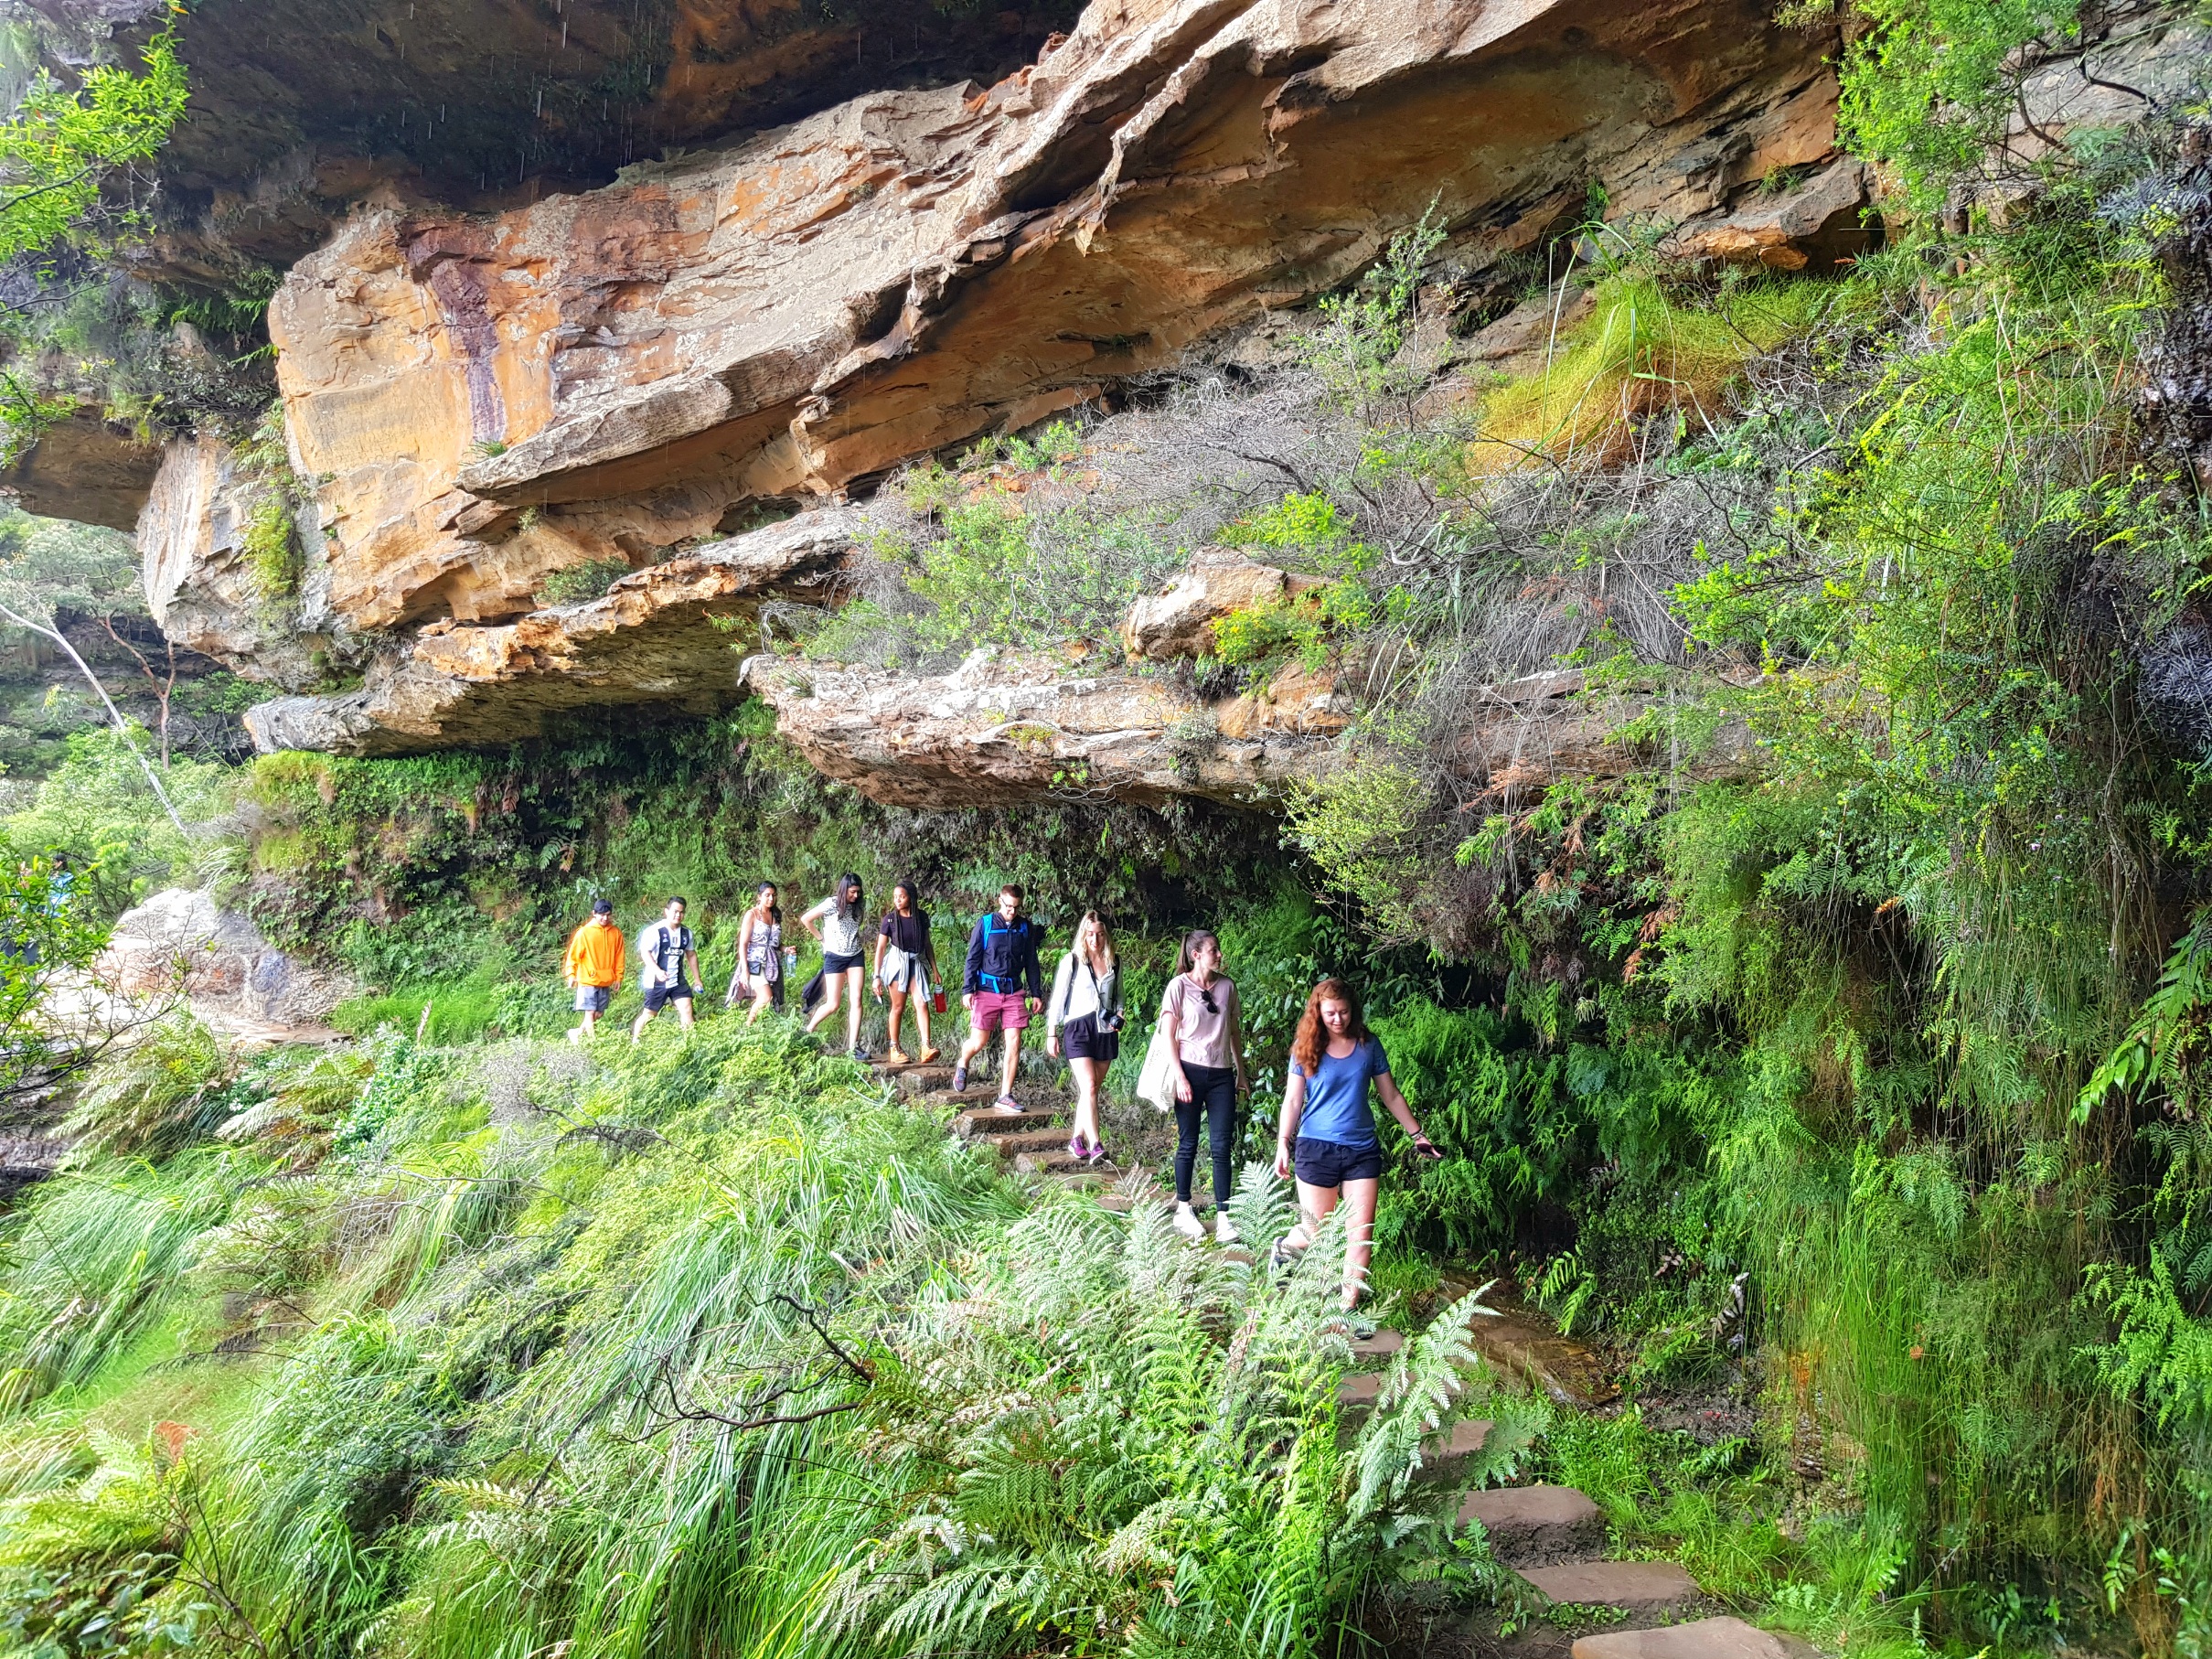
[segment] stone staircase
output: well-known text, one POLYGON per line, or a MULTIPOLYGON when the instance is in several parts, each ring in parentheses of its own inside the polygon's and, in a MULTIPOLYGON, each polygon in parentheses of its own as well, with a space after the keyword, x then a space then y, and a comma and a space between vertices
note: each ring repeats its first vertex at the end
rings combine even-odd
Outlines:
MULTIPOLYGON (((1607 1559, 1607 1526, 1595 1502, 1574 1488, 1536 1484, 1471 1491, 1458 1511, 1460 1523, 1480 1522, 1497 1557, 1549 1602, 1612 1611, 1621 1621, 1572 1640, 1571 1659, 1808 1659, 1811 1649, 1729 1616, 1695 1617, 1710 1607, 1692 1576, 1673 1562, 1607 1559)), ((1116 1164, 1078 1161, 1067 1152, 1069 1103, 1058 1091, 1024 1087, 1024 1111, 1008 1116, 994 1111, 996 1073, 961 1093, 952 1092, 950 1064, 892 1065, 878 1059, 871 1065, 894 1088, 922 1106, 946 1112, 953 1136, 990 1148, 1017 1169, 1091 1191, 1134 1184, 1116 1164)), ((1343 1377, 1338 1394, 1341 1416, 1353 1422, 1373 1407, 1384 1378, 1373 1367, 1404 1346, 1400 1333, 1384 1328, 1352 1345, 1356 1369, 1343 1377)), ((1493 1427, 1486 1418, 1454 1421, 1424 1442, 1423 1479, 1445 1482, 1459 1480, 1493 1427)), ((1548 1659, 1569 1653, 1565 1638, 1544 1624, 1502 1644, 1502 1651, 1523 1659, 1548 1659)), ((1558 1397, 1546 1369, 1524 1364, 1517 1351, 1489 1356, 1558 1397)), ((1130 1190, 1100 1191, 1101 1204, 1125 1212, 1138 1201, 1130 1190)))
POLYGON ((957 1094, 951 1087, 954 1067, 949 1064, 893 1065, 878 1058, 871 1066, 897 1090, 921 1106, 949 1113, 949 1131, 959 1139, 991 1149, 1020 1172, 1054 1177, 1063 1184, 1088 1190, 1109 1186, 1126 1172, 1110 1160, 1092 1162, 1068 1153, 1070 1104, 1059 1090, 1023 1086, 1024 1110, 1019 1115, 1000 1114, 992 1109, 997 1095, 997 1069, 978 1073, 969 1088, 957 1094))
MULTIPOLYGON (((1496 1557, 1548 1602, 1604 1610, 1618 1622, 1568 1642, 1547 1623, 1498 1644, 1504 1653, 1542 1659, 1566 1649, 1574 1659, 1805 1659, 1811 1649, 1729 1616, 1697 1617, 1710 1606, 1693 1577, 1674 1562, 1607 1558, 1608 1530, 1600 1509, 1587 1494, 1572 1487, 1536 1484, 1470 1491, 1457 1514, 1461 1525, 1480 1521, 1496 1557)), ((1446 1482, 1458 1480, 1493 1427, 1488 1420, 1465 1418, 1425 1440, 1423 1478, 1446 1482)), ((1339 1388, 1340 1412, 1353 1422, 1373 1407, 1383 1380, 1378 1371, 1361 1369, 1345 1375, 1339 1388)), ((1363 1366, 1385 1360, 1404 1345, 1400 1333, 1384 1329, 1353 1345, 1354 1363, 1363 1366)))

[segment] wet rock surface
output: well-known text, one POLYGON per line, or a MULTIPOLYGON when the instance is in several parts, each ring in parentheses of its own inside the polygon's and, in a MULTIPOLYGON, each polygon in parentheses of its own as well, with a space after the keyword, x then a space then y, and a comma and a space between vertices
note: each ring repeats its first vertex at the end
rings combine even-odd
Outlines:
MULTIPOLYGON (((864 0, 830 8, 782 0, 732 6, 714 0, 567 0, 535 5, 507 0, 223 0, 176 17, 181 54, 192 69, 192 106, 160 164, 162 189, 147 268, 166 277, 220 276, 253 258, 289 263, 320 241, 355 202, 380 191, 486 209, 607 182, 619 168, 672 146, 693 146, 801 117, 871 89, 994 79, 1016 69, 1077 15, 1074 0, 948 10, 923 0, 864 0)), ((166 0, 37 0, 47 60, 66 67, 103 48, 129 53, 172 16, 166 0)))

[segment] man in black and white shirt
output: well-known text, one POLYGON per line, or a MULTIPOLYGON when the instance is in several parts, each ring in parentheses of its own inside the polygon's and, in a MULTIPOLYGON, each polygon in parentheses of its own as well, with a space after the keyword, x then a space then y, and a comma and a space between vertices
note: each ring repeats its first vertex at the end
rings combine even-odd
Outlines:
POLYGON ((675 1001, 681 1027, 687 1030, 694 1024, 693 987, 700 979, 694 936, 684 924, 686 900, 677 897, 669 899, 661 920, 646 926, 637 937, 637 947, 644 965, 640 981, 645 1007, 633 1026, 633 1044, 666 1002, 675 1001))

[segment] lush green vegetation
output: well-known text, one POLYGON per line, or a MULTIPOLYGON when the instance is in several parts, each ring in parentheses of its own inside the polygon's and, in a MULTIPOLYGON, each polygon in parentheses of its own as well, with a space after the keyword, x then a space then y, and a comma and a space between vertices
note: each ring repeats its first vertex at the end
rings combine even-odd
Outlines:
MULTIPOLYGON (((1362 707, 1344 755, 1272 824, 1191 807, 924 813, 874 808, 800 765, 762 718, 577 727, 513 750, 373 763, 280 755, 237 775, 180 762, 170 780, 205 839, 173 837, 112 736, 89 737, 4 830, 18 858, 63 848, 86 861, 77 927, 173 879, 218 881, 282 945, 352 969, 351 1047, 240 1055, 188 1021, 104 1062, 71 1101, 78 1152, 0 1218, 0 1641, 54 1656, 188 1649, 276 1654, 1328 1653, 1525 1614, 1443 1487, 1416 1473, 1421 1434, 1451 1413, 1499 1422, 1472 1480, 1541 1475, 1592 1492, 1621 1551, 1680 1558, 1727 1606, 1848 1652, 2204 1651, 2212 1641, 2212 1172, 2202 1058, 2212 979, 2203 582, 2211 548, 2202 492, 2134 397, 2175 296, 2167 250, 2207 198, 2171 120, 2005 162, 2006 216, 1955 209, 2018 105, 2025 45, 2068 36, 2066 8, 1868 5, 1845 65, 1846 129, 1896 179, 1888 247, 1800 279, 1686 270, 1662 258, 1663 226, 1587 225, 1573 270, 1591 302, 1527 373, 1432 401, 1441 227, 1424 223, 1253 382, 988 444, 898 480, 861 599, 799 645, 818 655, 940 669, 978 647, 1112 654, 1127 603, 1202 547, 1238 548, 1316 579, 1289 599, 1224 618, 1187 682, 1208 695, 1327 673, 1362 707), (1137 1009, 1157 997, 1180 926, 1215 925, 1242 990, 1266 1103, 1307 987, 1328 971, 1357 976, 1439 1163, 1390 1138, 1375 1281, 1384 1316, 1419 1329, 1373 1418, 1339 1424, 1331 1244, 1287 1274, 1181 1247, 1155 1205, 1127 1216, 1003 1175, 779 1019, 572 1050, 554 953, 595 895, 632 925, 684 893, 719 990, 735 913, 765 877, 795 914, 843 869, 921 883, 946 962, 1001 879, 1023 880, 1055 931, 1092 903, 1116 919, 1137 1009), (1453 1287, 1492 1275, 1594 1345, 1627 1394, 1603 1415, 1446 1386, 1477 1311, 1453 1287), (1503 680, 1564 667, 1615 755, 1563 778, 1469 750, 1503 680)), ((1255 1170, 1234 1205, 1247 1240, 1283 1230, 1285 1196, 1255 1170)))
MULTIPOLYGON (((4 1476, 10 1525, 0 1557, 0 1619, 25 1646, 59 1654, 242 1645, 259 1652, 497 1654, 563 1642, 594 1654, 696 1645, 794 1652, 1026 1651, 1034 1644, 1293 1654, 1332 1643, 1340 1622, 1393 1587, 1492 1581, 1480 1540, 1454 1535, 1452 1488, 1416 1479, 1420 1438, 1460 1412, 1497 1418, 1482 1472, 1512 1468, 1544 1418, 1538 1407, 1461 1387, 1473 1297, 1443 1312, 1393 1367, 1381 1407, 1341 1437, 1334 1388, 1347 1354, 1328 1247, 1285 1279, 1186 1249, 1156 1205, 1125 1224, 1080 1196, 1026 1200, 969 1151, 779 1021, 753 1030, 727 1021, 589 1060, 561 1044, 437 1049, 388 1035, 358 1056, 275 1058, 226 1075, 218 1050, 201 1050, 196 1108, 215 1134, 156 1164, 95 1156, 39 1192, 10 1242, 4 1476)), ((115 1076, 94 1105, 116 1151, 153 1149, 141 1101, 176 1100, 195 1056, 174 1046, 115 1076)), ((1238 1201, 1253 1237, 1288 1227, 1282 1195, 1255 1183, 1238 1201)))

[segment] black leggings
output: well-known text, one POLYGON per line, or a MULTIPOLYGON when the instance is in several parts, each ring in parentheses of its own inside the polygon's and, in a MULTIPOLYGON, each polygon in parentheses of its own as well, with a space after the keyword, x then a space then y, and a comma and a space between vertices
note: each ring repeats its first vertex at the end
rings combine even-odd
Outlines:
POLYGON ((1191 1101, 1177 1100, 1175 1108, 1179 1139, 1174 1166, 1177 1202, 1190 1203, 1202 1113, 1207 1125, 1215 1199, 1224 1204, 1233 1192, 1232 1157, 1236 1117, 1236 1074, 1234 1068, 1221 1068, 1184 1063, 1181 1069, 1191 1086, 1191 1101))

